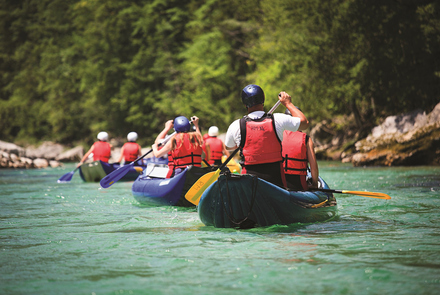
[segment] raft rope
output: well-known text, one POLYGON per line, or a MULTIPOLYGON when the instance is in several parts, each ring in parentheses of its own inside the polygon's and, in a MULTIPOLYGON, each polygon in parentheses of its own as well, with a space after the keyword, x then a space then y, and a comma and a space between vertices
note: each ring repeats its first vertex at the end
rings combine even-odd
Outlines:
POLYGON ((258 177, 254 176, 252 178, 252 197, 250 206, 249 211, 246 216, 241 220, 239 221, 233 217, 233 209, 231 205, 231 198, 229 190, 228 180, 229 176, 226 176, 225 178, 227 195, 229 207, 229 211, 226 207, 224 200, 223 195, 221 192, 220 181, 217 181, 219 191, 224 211, 228 217, 228 218, 233 224, 240 225, 249 218, 249 217, 252 212, 253 206, 255 201, 257 188, 258 184, 258 177))

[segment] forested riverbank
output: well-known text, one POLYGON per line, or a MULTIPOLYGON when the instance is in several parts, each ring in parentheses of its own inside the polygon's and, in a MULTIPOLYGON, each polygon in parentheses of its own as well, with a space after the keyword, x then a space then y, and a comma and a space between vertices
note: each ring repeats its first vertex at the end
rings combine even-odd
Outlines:
POLYGON ((267 111, 276 101, 277 93, 282 90, 291 94, 295 105, 299 106, 311 121, 312 129, 325 121, 335 134, 348 131, 346 143, 347 147, 367 137, 373 128, 384 122, 385 118, 418 110, 429 113, 440 100, 440 9, 438 1, 430 0, 413 1, 309 0, 214 1, 198 0, 113 0, 103 1, 81 0, 19 0, 0 2, 0 74, 0 140, 24 146, 50 141, 70 147, 81 145, 86 148, 93 142, 98 132, 104 130, 114 138, 122 139, 131 131, 137 131, 142 146, 149 146, 168 120, 177 115, 198 116, 205 131, 213 124, 225 131, 230 122, 244 114, 245 110, 239 98, 240 90, 249 83, 260 84, 265 91, 267 111))

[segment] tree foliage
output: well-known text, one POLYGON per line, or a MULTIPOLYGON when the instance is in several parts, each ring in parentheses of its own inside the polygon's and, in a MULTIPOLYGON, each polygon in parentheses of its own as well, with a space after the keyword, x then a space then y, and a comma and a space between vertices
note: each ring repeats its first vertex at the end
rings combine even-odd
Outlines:
POLYGON ((1 140, 34 142, 52 140, 62 143, 92 142, 98 132, 105 129, 113 137, 124 138, 129 131, 137 131, 141 144, 151 144, 166 122, 177 115, 198 116, 205 131, 212 124, 225 131, 231 121, 243 115, 245 111, 240 99, 240 90, 249 83, 260 84, 265 91, 267 108, 274 104, 279 91, 284 90, 291 94, 294 102, 315 122, 336 116, 353 114, 360 130, 378 122, 384 116, 419 108, 429 111, 440 99, 440 9, 438 1, 372 0, 368 1, 354 0, 128 0, 16 0, 0 2, 0 136, 1 140))

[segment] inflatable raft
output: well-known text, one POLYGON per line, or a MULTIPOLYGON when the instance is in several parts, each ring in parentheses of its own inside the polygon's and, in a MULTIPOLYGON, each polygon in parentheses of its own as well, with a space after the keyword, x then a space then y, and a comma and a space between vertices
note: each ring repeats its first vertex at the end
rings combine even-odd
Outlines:
MULTIPOLYGON (((284 225, 295 223, 309 223, 329 220, 337 215, 337 205, 333 193, 317 191, 289 191, 252 175, 221 174, 216 182, 209 186, 202 195, 198 207, 198 213, 201 220, 205 225, 221 228, 249 228, 261 226, 268 226, 277 224, 284 225)), ((321 187, 328 190, 328 185, 320 178, 321 187)))
MULTIPOLYGON (((107 175, 114 171, 120 167, 120 165, 116 163, 111 164, 100 161, 94 161, 94 162, 82 164, 79 168, 80 177, 86 182, 98 182, 107 175)), ((140 166, 133 166, 125 176, 120 181, 132 181, 136 179, 143 171, 144 167, 140 166)))
POLYGON ((168 171, 168 166, 164 165, 152 164, 150 162, 142 175, 135 180, 132 186, 132 193, 135 199, 141 204, 158 205, 178 206, 187 207, 196 207, 184 198, 185 194, 200 177, 205 174, 212 171, 212 167, 206 167, 202 168, 193 166, 189 166, 180 173, 172 178, 165 178, 168 171))

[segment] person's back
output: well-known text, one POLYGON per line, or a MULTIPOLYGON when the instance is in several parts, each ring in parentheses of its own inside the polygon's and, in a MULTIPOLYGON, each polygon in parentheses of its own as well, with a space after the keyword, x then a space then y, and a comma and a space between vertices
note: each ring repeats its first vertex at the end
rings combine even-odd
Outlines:
POLYGON ((291 109, 295 113, 295 117, 288 116, 284 114, 279 114, 269 115, 264 112, 264 106, 265 96, 263 90, 257 85, 252 84, 245 87, 242 91, 241 99, 248 111, 248 115, 241 119, 234 121, 229 127, 226 135, 225 144, 230 149, 234 149, 240 146, 244 160, 244 166, 242 173, 252 174, 264 179, 281 187, 285 187, 285 180, 282 165, 281 143, 284 130, 288 130, 295 131, 299 129, 304 129, 308 127, 308 122, 304 115, 299 111, 295 111, 295 106, 291 103, 289 94, 281 91, 278 98, 287 109, 291 109))
POLYGON ((84 163, 93 152, 93 158, 94 162, 99 160, 103 162, 108 163, 111 155, 111 150, 112 146, 107 142, 108 140, 108 133, 106 132, 99 132, 97 136, 97 137, 99 141, 95 142, 77 165, 77 167, 78 167, 84 163))
POLYGON ((192 132, 190 133, 181 133, 176 135, 174 144, 172 143, 173 147, 171 152, 173 160, 174 165, 174 169, 179 168, 185 168, 190 165, 201 167, 202 157, 202 148, 200 140, 197 135, 192 132))
MULTIPOLYGON (((127 138, 128 142, 127 142, 122 146, 121 151, 120 158, 119 156, 118 162, 120 162, 123 160, 127 163, 131 162, 135 160, 139 157, 141 156, 141 146, 138 144, 136 142, 138 138, 138 134, 135 132, 132 132, 128 133, 127 138)), ((143 163, 138 163, 136 164, 140 165, 143 163)))
POLYGON ((288 131, 284 131, 284 135, 282 144, 283 166, 285 174, 286 180, 286 184, 289 189, 298 190, 307 190, 307 186, 306 179, 308 163, 307 156, 307 152, 306 141, 308 140, 308 136, 304 133, 299 131, 295 132, 288 131))
MULTIPOLYGON (((319 171, 312 139, 305 133, 298 131, 294 132, 288 131, 284 131, 282 145, 283 164, 285 175, 287 188, 294 190, 308 190, 309 188, 307 181, 307 172, 310 163, 311 187, 318 187, 318 181, 319 171)), ((286 109, 285 114, 290 115, 290 111, 286 109)))
POLYGON ((180 116, 175 118, 173 122, 167 122, 166 127, 162 133, 165 134, 173 125, 176 133, 161 149, 159 146, 157 141, 153 146, 153 155, 156 157, 160 157, 168 154, 172 162, 168 164, 169 170, 166 178, 170 178, 184 170, 187 166, 191 165, 201 167, 203 149, 202 151, 202 138, 198 126, 198 118, 194 116, 192 120, 197 130, 191 132, 191 125, 188 119, 184 116, 180 116))
POLYGON ((222 164, 222 159, 223 155, 229 156, 229 152, 226 149, 224 144, 222 140, 221 140, 217 137, 219 132, 218 127, 214 126, 211 126, 208 131, 208 135, 204 140, 204 144, 208 146, 209 146, 210 154, 210 158, 209 163, 210 165, 219 166, 222 164))
POLYGON ((108 163, 111 155, 111 145, 107 142, 103 141, 99 141, 94 143, 93 159, 94 161, 98 161, 99 160, 103 162, 108 163))

